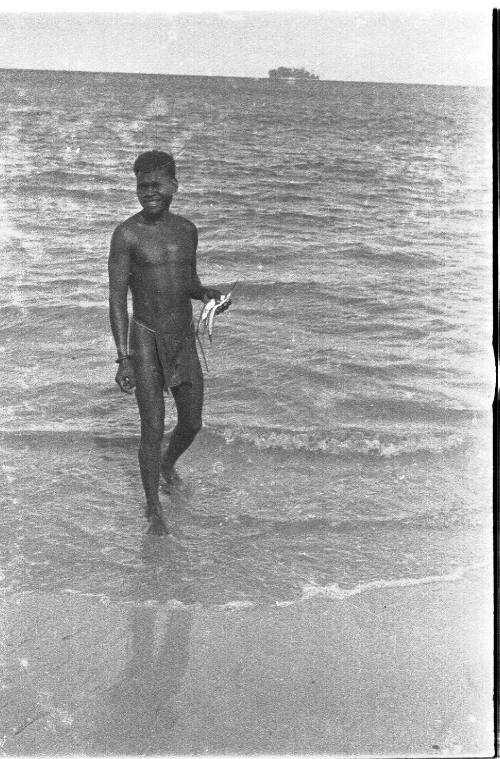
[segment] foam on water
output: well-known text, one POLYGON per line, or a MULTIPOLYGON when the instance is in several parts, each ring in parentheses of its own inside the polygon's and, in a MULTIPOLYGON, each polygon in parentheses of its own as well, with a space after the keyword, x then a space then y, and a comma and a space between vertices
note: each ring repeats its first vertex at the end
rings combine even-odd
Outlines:
MULTIPOLYGON (((211 605, 211 610, 224 612, 228 611, 241 612, 254 609, 258 606, 267 606, 274 605, 280 608, 285 608, 301 605, 311 601, 324 600, 332 602, 345 600, 363 594, 388 589, 397 589, 457 582, 466 576, 476 574, 484 570, 491 575, 491 562, 482 562, 458 568, 453 572, 446 574, 420 577, 396 578, 392 580, 378 580, 365 583, 360 583, 352 587, 341 587, 336 583, 332 583, 326 586, 308 585, 304 586, 300 597, 296 599, 283 601, 278 600, 262 602, 247 600, 232 600, 222 603, 211 605)), ((187 610, 202 609, 203 605, 199 603, 187 603, 174 598, 165 602, 154 599, 145 599, 141 601, 122 601, 122 605, 148 608, 162 606, 171 609, 182 609, 187 610)), ((97 600, 106 607, 113 603, 113 599, 109 595, 77 591, 67 588, 60 591, 64 594, 86 597, 97 600)))
MULTIPOLYGON (((209 446, 211 441, 224 441, 227 446, 237 446, 243 444, 249 449, 254 448, 260 451, 274 451, 314 453, 338 456, 354 455, 387 458, 425 453, 436 455, 462 448, 474 442, 474 434, 452 432, 444 430, 420 433, 403 430, 397 435, 396 430, 391 433, 392 439, 381 440, 372 433, 357 431, 344 431, 335 435, 325 430, 255 429, 243 429, 240 425, 221 429, 216 427, 205 428, 201 435, 209 446)), ((37 440, 46 445, 50 440, 55 444, 73 444, 86 441, 91 430, 88 418, 83 427, 63 421, 55 420, 48 425, 26 424, 20 429, 17 418, 12 418, 12 426, 3 423, 0 429, 0 435, 33 443, 37 440)), ((104 434, 101 422, 97 421, 91 426, 100 444, 135 447, 139 441, 139 434, 117 433, 104 434)), ((51 385, 38 382, 38 392, 51 389, 51 385)))
POLYGON ((460 580, 467 574, 484 568, 491 571, 491 562, 483 562, 464 567, 459 567, 453 572, 448 574, 418 577, 396 578, 392 580, 377 580, 365 583, 361 583, 351 588, 341 588, 336 582, 326 586, 308 585, 303 588, 300 601, 307 601, 315 599, 340 600, 371 591, 387 588, 403 588, 445 582, 454 582, 460 580))
POLYGON ((432 454, 439 454, 463 446, 467 441, 466 434, 440 432, 436 434, 428 433, 414 434, 403 431, 398 438, 384 441, 375 436, 370 437, 365 433, 358 431, 341 435, 333 435, 329 432, 316 429, 309 431, 275 430, 250 429, 246 430, 226 428, 223 434, 227 445, 243 441, 251 444, 260 450, 272 450, 320 452, 337 455, 346 455, 350 454, 378 456, 387 458, 424 452, 432 454))

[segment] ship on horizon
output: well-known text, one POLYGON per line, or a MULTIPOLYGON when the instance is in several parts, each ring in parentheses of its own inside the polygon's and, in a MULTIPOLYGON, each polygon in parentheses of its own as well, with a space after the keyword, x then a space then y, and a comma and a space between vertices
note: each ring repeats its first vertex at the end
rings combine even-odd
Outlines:
POLYGON ((278 68, 269 70, 268 75, 270 79, 278 79, 295 80, 299 79, 304 80, 319 80, 319 76, 313 73, 309 72, 304 68, 298 68, 278 67, 278 68))

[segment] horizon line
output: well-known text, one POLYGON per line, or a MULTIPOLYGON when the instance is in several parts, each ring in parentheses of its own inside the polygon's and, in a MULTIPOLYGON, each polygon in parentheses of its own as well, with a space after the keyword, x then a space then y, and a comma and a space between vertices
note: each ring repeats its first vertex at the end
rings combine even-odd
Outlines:
MULTIPOLYGON (((12 71, 71 74, 123 75, 132 76, 182 77, 201 78, 246 79, 256 81, 264 81, 279 82, 281 78, 272 78, 268 76, 235 75, 227 74, 181 74, 153 72, 103 71, 88 69, 59 69, 6 67, 0 66, 0 72, 12 71)), ((492 85, 484 84, 449 84, 433 82, 415 82, 393 81, 336 79, 319 79, 297 80, 312 83, 310 82, 374 84, 416 86, 470 88, 483 88, 487 89, 492 85)))

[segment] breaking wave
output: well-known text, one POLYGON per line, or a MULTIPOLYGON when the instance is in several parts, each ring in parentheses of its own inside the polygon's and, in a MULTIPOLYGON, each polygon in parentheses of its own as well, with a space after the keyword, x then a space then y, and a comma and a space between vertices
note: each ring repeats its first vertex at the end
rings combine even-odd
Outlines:
POLYGON ((388 458, 419 453, 441 454, 461 447, 469 441, 465 435, 456 432, 430 433, 413 433, 415 432, 384 434, 369 433, 359 430, 349 430, 338 432, 330 432, 323 430, 304 430, 253 428, 238 428, 226 427, 214 431, 216 435, 223 438, 228 445, 239 443, 249 444, 260 450, 272 450, 316 452, 338 455, 366 455, 384 458, 388 458))
MULTIPOLYGON (((320 585, 310 584, 303 586, 300 597, 288 600, 258 601, 249 599, 243 600, 231 600, 224 603, 215 603, 207 605, 213 610, 242 612, 261 606, 289 607, 315 600, 340 601, 369 592, 390 589, 401 589, 418 586, 457 582, 478 571, 485 570, 491 576, 491 565, 487 562, 481 562, 470 565, 459 567, 454 571, 441 575, 433 575, 418 577, 403 577, 391 579, 380 579, 359 583, 351 587, 342 587, 334 582, 327 585, 320 585)), ((149 608, 163 606, 171 609, 200 610, 207 607, 206 603, 194 602, 185 602, 175 598, 164 601, 153 598, 149 599, 118 601, 119 605, 149 608)), ((90 598, 106 606, 116 603, 108 594, 81 591, 65 588, 60 591, 64 594, 90 598)))
POLYGON ((467 574, 474 571, 490 567, 486 561, 465 567, 459 567, 453 572, 447 574, 418 577, 405 577, 388 580, 382 579, 358 584, 350 588, 341 588, 338 584, 334 583, 324 586, 310 584, 303 587, 300 601, 305 601, 321 598, 331 600, 340 600, 372 590, 391 588, 400 588, 445 582, 454 582, 460 580, 467 574))
MULTIPOLYGON (((473 435, 454 431, 433 432, 386 432, 378 435, 376 431, 350 430, 341 430, 333 432, 318 429, 302 430, 279 428, 228 426, 210 426, 204 426, 201 436, 210 443, 231 446, 242 445, 251 447, 260 451, 301 453, 314 453, 338 456, 354 455, 388 459, 406 455, 423 454, 437 455, 462 448, 474 440, 473 435)), ((54 422, 52 426, 30 426, 24 429, 3 427, 0 431, 0 436, 7 440, 14 439, 29 442, 45 442, 64 443, 65 439, 74 444, 80 440, 88 446, 89 432, 97 446, 121 447, 138 444, 138 433, 132 435, 124 429, 120 435, 114 430, 103 430, 96 426, 90 430, 88 426, 80 429, 65 422, 54 422)))

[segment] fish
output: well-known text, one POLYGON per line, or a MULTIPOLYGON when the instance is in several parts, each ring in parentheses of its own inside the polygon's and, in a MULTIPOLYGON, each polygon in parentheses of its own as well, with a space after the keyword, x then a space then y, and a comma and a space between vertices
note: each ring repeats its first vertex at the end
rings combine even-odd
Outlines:
POLYGON ((203 333, 208 332, 209 341, 212 342, 213 329, 215 316, 220 312, 223 306, 229 307, 232 294, 238 282, 236 281, 233 285, 230 291, 226 294, 221 296, 219 300, 211 299, 207 302, 201 312, 198 323, 197 330, 198 334, 201 325, 203 324, 203 333))

